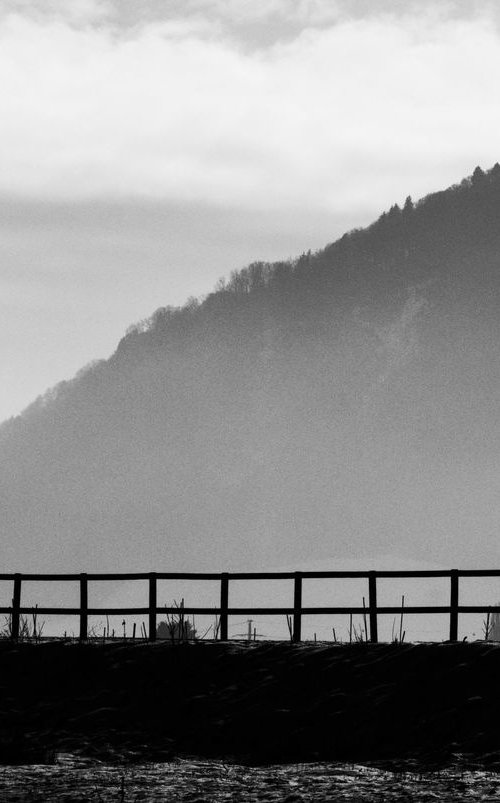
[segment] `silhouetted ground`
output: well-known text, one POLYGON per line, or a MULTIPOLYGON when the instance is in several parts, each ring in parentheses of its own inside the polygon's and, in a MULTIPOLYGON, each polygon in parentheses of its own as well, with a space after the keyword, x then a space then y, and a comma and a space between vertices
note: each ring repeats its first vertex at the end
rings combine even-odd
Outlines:
POLYGON ((253 765, 304 762, 377 762, 379 766, 396 766, 443 767, 459 759, 493 769, 500 767, 500 646, 485 643, 409 645, 295 645, 288 643, 237 644, 233 643, 82 644, 57 642, 13 644, 7 641, 0 642, 0 758, 2 763, 50 763, 60 752, 110 762, 168 761, 186 755, 253 765))

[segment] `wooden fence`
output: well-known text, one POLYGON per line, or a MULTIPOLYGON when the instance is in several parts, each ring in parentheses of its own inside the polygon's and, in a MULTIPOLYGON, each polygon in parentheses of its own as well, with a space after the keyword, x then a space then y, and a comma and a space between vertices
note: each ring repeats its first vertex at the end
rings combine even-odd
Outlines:
POLYGON ((458 618, 460 613, 477 613, 500 612, 500 606, 469 606, 459 604, 459 578, 500 577, 500 570, 433 570, 429 571, 340 571, 235 573, 155 573, 31 574, 0 574, 0 581, 11 581, 13 585, 12 606, 0 608, 0 614, 6 614, 11 617, 10 633, 13 639, 19 639, 21 615, 33 614, 33 607, 22 607, 22 582, 60 582, 73 581, 79 583, 80 603, 78 607, 36 607, 37 615, 78 615, 80 624, 78 637, 82 640, 88 639, 88 617, 92 615, 122 615, 143 614, 149 618, 148 640, 156 641, 157 614, 179 615, 179 607, 157 607, 157 580, 216 581, 220 584, 220 607, 183 607, 183 613, 187 615, 215 615, 219 617, 219 638, 223 641, 228 640, 228 617, 232 615, 264 616, 269 615, 285 615, 292 618, 292 641, 301 642, 302 619, 304 615, 337 614, 354 614, 366 616, 369 627, 369 638, 371 642, 378 642, 378 616, 386 614, 401 614, 401 606, 377 606, 377 579, 430 578, 448 578, 450 582, 450 604, 446 606, 405 606, 404 613, 425 615, 444 614, 449 616, 449 641, 458 641, 458 618), (368 604, 363 607, 302 607, 303 582, 309 579, 338 579, 342 578, 364 578, 368 580, 368 604), (244 580, 293 580, 293 604, 289 607, 229 607, 229 592, 230 582, 244 580), (147 607, 88 607, 88 582, 131 581, 148 581, 149 595, 147 607))

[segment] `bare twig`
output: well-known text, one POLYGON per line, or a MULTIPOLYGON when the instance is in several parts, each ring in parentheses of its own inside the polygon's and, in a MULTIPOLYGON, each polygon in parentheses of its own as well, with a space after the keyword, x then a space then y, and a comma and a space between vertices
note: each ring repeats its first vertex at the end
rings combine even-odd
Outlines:
POLYGON ((364 623, 365 639, 367 643, 368 641, 368 633, 367 626, 366 607, 365 598, 363 595, 363 619, 364 623))
POLYGON ((490 621, 491 611, 488 610, 486 620, 483 620, 483 626, 484 640, 487 641, 489 640, 491 632, 491 625, 490 621))
POLYGON ((404 595, 402 595, 401 611, 400 620, 399 638, 399 642, 402 643, 404 637, 403 630, 404 609, 405 599, 404 595))

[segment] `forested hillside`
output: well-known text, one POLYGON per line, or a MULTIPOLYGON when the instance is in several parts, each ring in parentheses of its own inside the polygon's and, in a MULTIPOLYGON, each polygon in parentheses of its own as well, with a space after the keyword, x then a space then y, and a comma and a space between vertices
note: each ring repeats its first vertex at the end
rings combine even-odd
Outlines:
POLYGON ((479 168, 459 185, 419 201, 393 207, 367 229, 353 231, 322 250, 280 264, 255 263, 223 280, 204 300, 190 300, 183 308, 159 308, 149 320, 131 327, 110 359, 93 364, 33 403, 22 415, 3 424, 0 430, 0 482, 2 570, 191 569, 254 569, 302 562, 312 557, 368 557, 390 553, 452 565, 485 565, 499 559, 500 512, 500 165, 485 173, 479 168))

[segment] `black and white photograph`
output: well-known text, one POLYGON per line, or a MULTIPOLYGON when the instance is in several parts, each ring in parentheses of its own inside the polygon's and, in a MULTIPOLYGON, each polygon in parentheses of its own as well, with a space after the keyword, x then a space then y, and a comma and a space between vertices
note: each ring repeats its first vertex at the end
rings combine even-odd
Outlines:
POLYGON ((500 801, 500 3, 488 0, 0 0, 0 803, 135 803, 404 803, 500 801))

